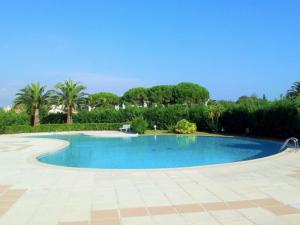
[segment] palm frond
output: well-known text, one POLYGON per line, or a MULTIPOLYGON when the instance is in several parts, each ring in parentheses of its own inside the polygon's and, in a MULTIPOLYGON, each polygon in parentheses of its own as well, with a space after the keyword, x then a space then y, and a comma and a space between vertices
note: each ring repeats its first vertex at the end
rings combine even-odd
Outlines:
POLYGON ((71 80, 64 81, 66 82, 56 84, 55 86, 56 90, 52 93, 52 97, 51 99, 59 105, 63 105, 66 109, 70 107, 75 109, 79 107, 80 106, 85 105, 87 101, 87 94, 83 92, 86 88, 86 87, 82 85, 78 82, 75 82, 71 80))
POLYGON ((290 89, 287 91, 287 97, 292 98, 294 98, 298 96, 299 94, 300 96, 300 81, 296 81, 298 82, 294 82, 290 89))

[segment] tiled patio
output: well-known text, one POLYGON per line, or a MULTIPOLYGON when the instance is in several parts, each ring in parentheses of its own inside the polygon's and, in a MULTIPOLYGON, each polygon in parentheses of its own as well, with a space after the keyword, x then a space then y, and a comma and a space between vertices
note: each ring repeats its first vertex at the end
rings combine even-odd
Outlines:
POLYGON ((185 169, 120 171, 61 168, 39 164, 34 160, 34 156, 45 152, 57 150, 65 145, 64 141, 44 139, 25 138, 20 136, 0 136, 0 225, 135 225, 248 225, 252 224, 263 225, 300 225, 300 152, 286 152, 267 158, 251 161, 224 165, 190 168, 185 169))

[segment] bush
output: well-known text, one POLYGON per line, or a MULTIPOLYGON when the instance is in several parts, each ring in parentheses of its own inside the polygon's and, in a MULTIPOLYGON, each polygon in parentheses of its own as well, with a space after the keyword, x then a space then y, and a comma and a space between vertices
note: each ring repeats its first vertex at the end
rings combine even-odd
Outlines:
POLYGON ((73 119, 74 123, 114 123, 123 122, 127 120, 124 120, 124 114, 120 111, 113 109, 107 108, 103 108, 101 109, 97 109, 93 111, 81 111, 73 116, 73 119))
POLYGON ((61 124, 66 123, 67 117, 68 116, 64 113, 59 113, 55 114, 49 114, 41 118, 41 123, 44 124, 61 124))
POLYGON ((151 128, 155 125, 157 125, 157 129, 167 129, 171 126, 175 126, 177 122, 178 121, 182 119, 187 119, 189 114, 189 109, 187 106, 179 105, 168 105, 170 106, 166 106, 152 107, 147 109, 144 114, 144 118, 148 121, 151 128))
POLYGON ((126 107, 126 109, 122 110, 120 110, 120 114, 121 112, 124 118, 123 122, 124 121, 132 121, 136 118, 140 117, 144 117, 143 116, 146 110, 148 110, 147 108, 137 107, 126 107))
POLYGON ((9 134, 14 133, 22 133, 43 132, 50 132, 67 131, 71 131, 92 130, 117 130, 121 127, 122 127, 123 123, 88 123, 86 124, 73 124, 69 125, 65 124, 44 124, 34 127, 27 125, 15 125, 6 127, 5 132, 5 133, 9 134))
POLYGON ((185 119, 180 120, 176 125, 175 128, 175 132, 181 134, 190 134, 196 132, 197 128, 195 123, 192 123, 185 119))
MULTIPOLYGON (((76 114, 73 115, 73 122, 76 123, 121 123, 125 121, 131 121, 135 118, 139 117, 143 115, 146 109, 145 108, 135 107, 128 107, 125 109, 116 110, 112 108, 99 108, 95 110, 91 111, 85 111, 87 110, 80 111, 76 114)), ((66 114, 50 114, 42 118, 42 123, 45 124, 56 124, 65 123, 66 121, 66 114)))
POLYGON ((224 126, 226 132, 241 134, 261 136, 266 136, 280 138, 286 138, 292 136, 300 136, 300 115, 295 104, 291 100, 287 99, 278 100, 273 102, 253 101, 255 100, 251 99, 251 103, 249 99, 246 105, 245 102, 235 103, 228 107, 226 109, 221 119, 221 124, 223 128, 224 126))
MULTIPOLYGON (((189 119, 189 109, 187 106, 179 105, 171 105, 167 106, 163 106, 146 108, 138 107, 127 107, 126 109, 122 109, 118 110, 106 108, 101 108, 91 111, 81 111, 73 115, 73 123, 121 123, 127 121, 132 121, 136 118, 143 117, 149 124, 151 128, 156 124, 158 129, 166 129, 171 126, 175 126, 177 122, 182 119, 189 119)), ((42 123, 54 124, 65 123, 66 119, 66 114, 51 114, 42 118, 42 123)), ((203 118, 201 117, 202 120, 198 122, 203 124, 203 118)))
POLYGON ((132 128, 133 132, 139 133, 140 134, 144 134, 148 126, 148 122, 141 117, 139 117, 135 119, 132 122, 132 128))
POLYGON ((0 134, 5 132, 6 127, 13 125, 29 125, 30 123, 30 116, 24 113, 17 113, 13 111, 10 111, 6 112, 2 110, 0 110, 0 134))
POLYGON ((197 128, 202 130, 209 131, 210 129, 210 124, 208 116, 208 107, 203 104, 198 104, 200 105, 195 105, 190 108, 189 111, 189 119, 191 122, 196 123, 197 128))

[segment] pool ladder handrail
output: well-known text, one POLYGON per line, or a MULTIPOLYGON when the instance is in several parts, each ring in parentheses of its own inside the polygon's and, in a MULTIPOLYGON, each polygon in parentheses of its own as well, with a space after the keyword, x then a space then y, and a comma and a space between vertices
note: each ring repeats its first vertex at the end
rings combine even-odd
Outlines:
POLYGON ((294 137, 291 137, 287 139, 286 140, 282 146, 280 150, 280 151, 286 148, 290 141, 293 141, 295 150, 299 149, 299 143, 298 139, 294 137))

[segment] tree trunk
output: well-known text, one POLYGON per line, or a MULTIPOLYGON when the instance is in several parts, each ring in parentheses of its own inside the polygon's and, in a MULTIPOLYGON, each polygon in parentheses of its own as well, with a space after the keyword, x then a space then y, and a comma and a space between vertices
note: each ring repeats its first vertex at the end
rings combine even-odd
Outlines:
POLYGON ((67 114, 67 124, 72 124, 73 123, 72 116, 72 107, 68 107, 67 114))
POLYGON ((33 126, 37 126, 40 125, 39 110, 39 108, 35 108, 34 111, 33 126))
POLYGON ((218 134, 219 128, 219 118, 217 116, 216 121, 216 131, 218 134))

